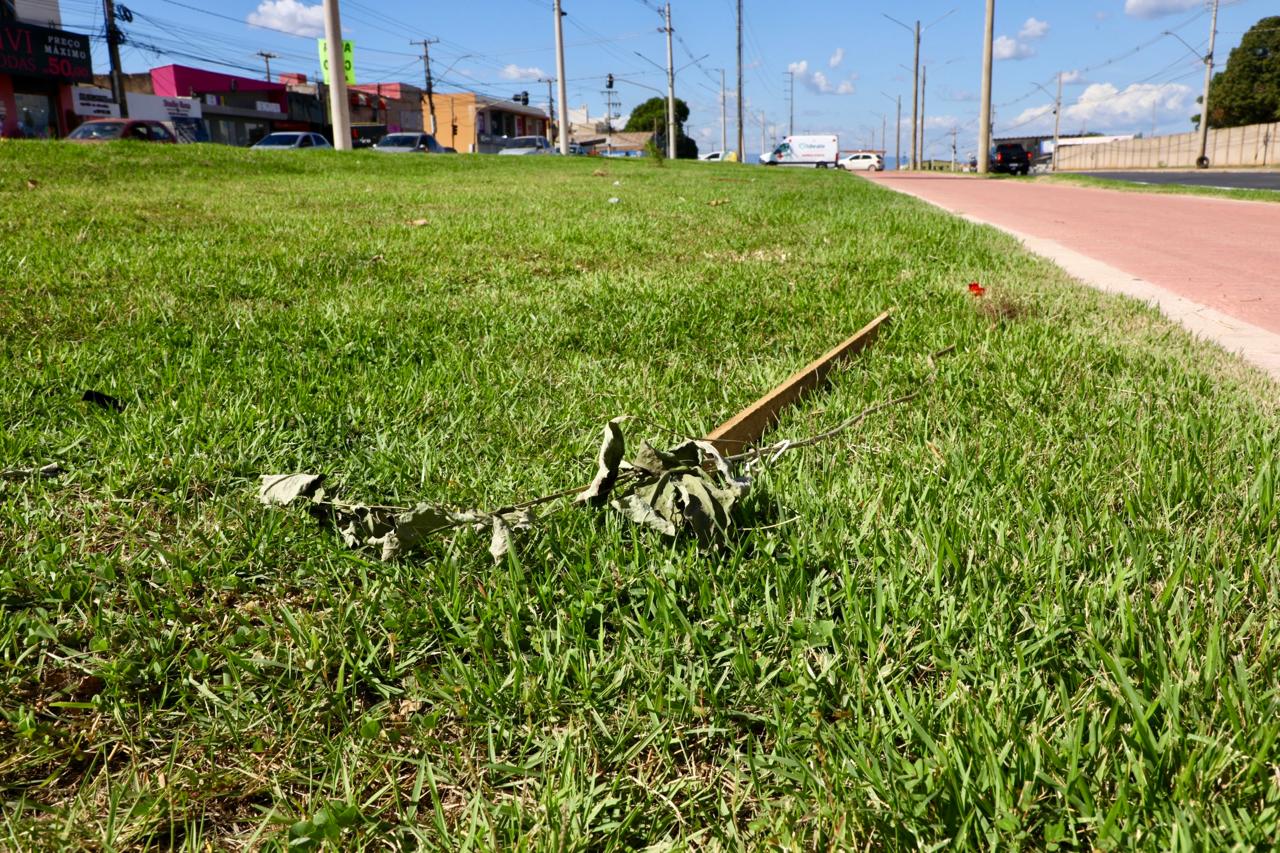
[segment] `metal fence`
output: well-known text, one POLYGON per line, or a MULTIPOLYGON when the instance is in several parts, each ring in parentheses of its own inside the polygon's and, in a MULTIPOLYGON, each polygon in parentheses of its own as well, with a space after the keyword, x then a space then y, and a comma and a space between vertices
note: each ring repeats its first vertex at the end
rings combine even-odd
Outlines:
MULTIPOLYGON (((1096 144, 1060 145, 1057 155, 1057 169, 1062 171, 1077 170, 1183 168, 1193 168, 1199 153, 1199 133, 1189 133, 1096 144)), ((1280 166, 1280 122, 1209 130, 1206 154, 1213 168, 1280 166)))

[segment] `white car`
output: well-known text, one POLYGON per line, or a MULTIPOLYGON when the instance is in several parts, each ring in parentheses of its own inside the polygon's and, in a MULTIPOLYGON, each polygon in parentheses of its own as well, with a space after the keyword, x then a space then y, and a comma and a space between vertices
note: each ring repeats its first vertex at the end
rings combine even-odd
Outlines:
POLYGON ((251 147, 257 149, 296 149, 309 148, 328 149, 332 147, 324 137, 317 133, 301 132, 276 132, 268 135, 251 147))
POLYGON ((883 160, 880 154, 864 152, 858 152, 846 156, 839 161, 840 168, 850 171, 883 171, 884 167, 883 160))
POLYGON ((522 136, 509 139, 504 148, 498 151, 498 155, 545 155, 558 154, 557 150, 546 137, 538 136, 522 136))
POLYGON ((700 155, 698 159, 701 161, 714 162, 718 162, 727 161, 729 158, 729 152, 716 150, 700 155))

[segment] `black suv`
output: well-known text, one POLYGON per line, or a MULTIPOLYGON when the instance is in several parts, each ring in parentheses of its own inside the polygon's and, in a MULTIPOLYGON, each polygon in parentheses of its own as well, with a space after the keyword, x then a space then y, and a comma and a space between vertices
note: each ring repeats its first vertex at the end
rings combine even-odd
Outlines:
POLYGON ((1029 173, 1030 167, 1030 156, 1020 144, 1012 143, 997 145, 991 161, 991 171, 996 172, 1002 172, 1016 175, 1020 174, 1025 175, 1029 173))

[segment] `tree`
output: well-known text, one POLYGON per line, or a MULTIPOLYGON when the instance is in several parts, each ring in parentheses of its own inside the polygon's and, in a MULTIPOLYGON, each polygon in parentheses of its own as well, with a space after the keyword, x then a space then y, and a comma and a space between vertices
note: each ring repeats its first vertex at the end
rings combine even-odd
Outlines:
POLYGON ((1215 75, 1210 86, 1209 127, 1227 127, 1280 121, 1280 15, 1260 19, 1244 36, 1239 46, 1231 51, 1224 71, 1215 75))
MULTIPOLYGON (((662 150, 666 151, 667 121, 667 100, 662 97, 652 97, 634 108, 624 128, 625 132, 656 132, 654 141, 662 150)), ((689 106, 682 100, 675 98, 675 116, 677 133, 676 146, 677 157, 683 159, 696 159, 698 151, 696 142, 684 134, 684 125, 690 114, 689 106)))

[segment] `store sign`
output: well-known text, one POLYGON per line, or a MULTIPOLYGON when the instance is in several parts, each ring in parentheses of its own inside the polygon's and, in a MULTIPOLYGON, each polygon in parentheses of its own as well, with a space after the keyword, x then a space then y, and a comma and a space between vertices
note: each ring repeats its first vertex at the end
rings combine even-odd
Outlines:
POLYGON ((126 96, 129 118, 167 122, 182 119, 198 119, 202 117, 201 101, 192 98, 166 97, 129 92, 126 96))
POLYGON ((0 73, 37 77, 67 82, 80 82, 91 81, 93 76, 88 36, 13 22, 0 23, 0 73))
POLYGON ((76 87, 71 90, 73 99, 73 112, 77 115, 87 117, 120 117, 120 111, 109 90, 95 87, 76 87))
POLYGON ((257 101, 255 105, 256 110, 260 112, 282 113, 282 108, 277 102, 257 101))
MULTIPOLYGON (((354 85, 356 81, 353 58, 354 50, 354 42, 345 39, 342 44, 345 75, 345 80, 348 85, 354 85)), ((327 39, 317 39, 324 84, 332 83, 330 72, 327 39)))

